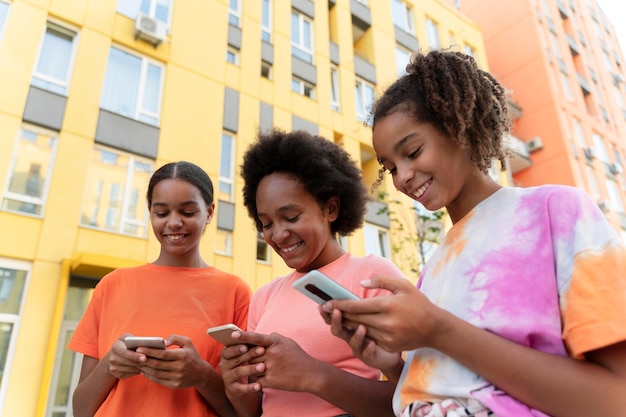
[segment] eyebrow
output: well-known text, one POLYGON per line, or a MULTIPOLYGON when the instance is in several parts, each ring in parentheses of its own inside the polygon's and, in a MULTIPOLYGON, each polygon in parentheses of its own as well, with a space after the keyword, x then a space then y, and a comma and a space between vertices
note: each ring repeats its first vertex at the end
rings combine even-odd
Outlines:
MULTIPOLYGON (((197 202, 192 200, 193 201, 187 201, 180 204, 178 205, 181 206, 185 206, 194 205, 198 206, 199 205, 197 202)), ((161 202, 154 202, 153 204, 152 202, 152 207, 167 207, 169 206, 165 203, 161 202)))

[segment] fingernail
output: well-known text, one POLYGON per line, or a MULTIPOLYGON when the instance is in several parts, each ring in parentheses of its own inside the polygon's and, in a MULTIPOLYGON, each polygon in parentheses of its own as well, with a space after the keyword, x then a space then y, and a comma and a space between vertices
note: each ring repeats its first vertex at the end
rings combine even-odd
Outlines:
POLYGON ((372 282, 371 279, 365 279, 367 280, 363 280, 360 282, 361 286, 367 287, 371 285, 372 282))

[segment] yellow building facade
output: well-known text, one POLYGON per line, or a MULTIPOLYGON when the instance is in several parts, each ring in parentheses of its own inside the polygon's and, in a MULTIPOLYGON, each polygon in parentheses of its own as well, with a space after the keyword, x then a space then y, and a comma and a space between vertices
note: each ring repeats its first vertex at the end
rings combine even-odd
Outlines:
MULTIPOLYGON (((112 269, 150 262, 158 255, 158 244, 149 227, 145 199, 148 178, 155 169, 170 161, 187 160, 202 166, 215 181, 217 217, 207 230, 201 249, 204 259, 216 267, 243 277, 254 289, 289 271, 259 238, 241 202, 242 181, 237 174, 242 155, 260 128, 304 129, 339 143, 361 164, 367 184, 374 183, 378 170, 367 125, 368 107, 375 95, 399 76, 412 50, 453 46, 472 54, 484 68, 487 60, 479 27, 441 1, 325 0, 0 0, 0 227, 5 237, 0 243, 0 416, 71 416, 71 393, 77 382, 82 358, 65 348, 98 280, 112 269)), ((341 243, 354 254, 378 253, 391 258, 405 270, 390 217, 379 214, 384 202, 372 202, 365 227, 341 243)), ((380 189, 400 200, 387 177, 380 189)), ((412 212, 411 203, 405 199, 403 209, 412 212)), ((500 177, 507 183, 510 174, 500 177)))

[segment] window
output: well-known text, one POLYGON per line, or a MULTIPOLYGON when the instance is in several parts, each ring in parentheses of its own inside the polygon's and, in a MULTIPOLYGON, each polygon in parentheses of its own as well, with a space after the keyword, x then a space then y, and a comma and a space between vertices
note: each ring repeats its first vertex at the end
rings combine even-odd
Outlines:
POLYGON ((587 178, 589 182, 589 188, 588 193, 597 201, 601 200, 600 199, 600 194, 599 190, 594 171, 593 170, 590 166, 586 166, 586 172, 587 178))
POLYGON ((163 67, 145 58, 133 55, 115 47, 111 47, 104 83, 101 101, 101 108, 151 125, 158 125, 163 79, 163 67))
POLYGON ((331 108, 336 111, 339 111, 340 107, 340 98, 339 75, 337 67, 331 66, 331 72, 330 76, 331 80, 331 108))
POLYGON ((465 44, 463 51, 465 54, 474 58, 476 58, 476 54, 475 50, 471 45, 465 44))
POLYGON ((229 0, 229 24, 236 27, 241 27, 241 0, 229 0))
POLYGON ((313 63, 313 22, 302 14, 292 11, 291 18, 291 47, 292 55, 308 63, 313 63))
POLYGON ((361 122, 366 122, 368 118, 371 106, 374 101, 374 86, 361 80, 357 80, 356 83, 355 92, 356 112, 357 120, 361 122))
POLYGON ((149 16, 166 24, 169 26, 171 10, 171 0, 118 0, 117 5, 117 12, 118 12, 135 20, 139 12, 149 16))
POLYGON ((9 4, 3 1, 0 1, 0 38, 1 40, 4 31, 5 23, 6 22, 9 8, 9 4))
POLYGON ((439 49, 439 42, 438 27, 436 23, 428 17, 426 20, 426 28, 428 45, 430 49, 434 50, 439 49))
POLYGON ((396 47, 396 59, 397 75, 400 77, 407 74, 406 68, 409 63, 411 56, 411 52, 405 48, 398 45, 396 47))
POLYGON ((16 330, 19 324, 23 302, 27 285, 28 278, 30 274, 30 265, 23 262, 14 261, 6 259, 0 259, 0 410, 6 397, 7 385, 10 374, 17 338, 17 334, 16 330))
POLYGON ((271 43, 272 23, 272 4, 271 0, 262 0, 261 29, 261 35, 262 41, 267 43, 271 43))
POLYGON ((294 77, 292 80, 292 91, 300 94, 312 99, 315 99, 315 87, 311 84, 300 79, 294 77))
POLYGON ((609 197, 610 207, 611 210, 621 213, 624 213, 624 208, 622 200, 619 189, 615 181, 607 179, 606 181, 606 185, 609 197))
POLYGON ((2 209, 38 216, 42 216, 50 180, 57 144, 56 134, 32 127, 22 127, 15 146, 7 184, 2 202, 2 209))
POLYGON ((235 48, 231 46, 230 45, 227 49, 226 57, 226 61, 234 65, 239 65, 239 51, 235 48))
POLYGON ((270 63, 263 61, 262 60, 261 69, 261 75, 263 78, 270 79, 272 78, 272 73, 271 68, 272 70, 272 66, 270 63))
POLYGON ((94 279, 71 277, 65 301, 64 315, 58 342, 49 395, 48 405, 45 417, 67 417, 72 416, 72 400, 73 392, 78 383, 82 363, 83 355, 70 350, 66 347, 87 307, 92 295, 94 286, 98 281, 94 279))
POLYGON ((577 119, 573 119, 577 145, 581 148, 585 148, 586 146, 586 141, 584 131, 582 126, 578 120, 577 119))
POLYGON ((221 142, 220 173, 219 177, 218 194, 215 199, 218 199, 228 201, 233 201, 234 191, 235 163, 235 139, 230 133, 224 133, 223 132, 221 142))
POLYGON ((95 146, 87 174, 80 221, 81 225, 101 230, 142 238, 147 237, 148 223, 148 215, 142 191, 146 188, 153 170, 153 161, 137 156, 100 146, 95 146))
POLYGON ((257 232, 257 242, 256 261, 263 263, 269 263, 270 259, 270 249, 269 245, 265 241, 261 232, 257 232))
POLYGON ((216 245, 215 249, 216 253, 228 256, 232 255, 232 231, 217 228, 215 236, 215 245, 216 245))
POLYGON ((75 52, 75 41, 76 33, 53 23, 48 22, 41 44, 38 58, 31 82, 31 84, 40 88, 62 95, 67 95, 70 78, 71 70, 73 64, 75 52))
POLYGON ((388 258, 390 257, 390 250, 388 230, 366 223, 364 226, 366 255, 373 254, 388 258))
POLYGON ((596 133, 592 133, 592 137, 594 145, 594 149, 596 152, 596 157, 601 161, 606 164, 610 164, 609 156, 607 150, 605 143, 602 137, 596 133))
POLYGON ((393 22, 395 26, 404 31, 413 34, 415 30, 413 19, 412 10, 407 4, 400 0, 392 0, 391 2, 392 16, 393 22))
POLYGON ((570 102, 574 102, 574 98, 572 92, 570 83, 568 77, 564 72, 560 72, 560 76, 563 89, 564 92, 566 97, 570 102))

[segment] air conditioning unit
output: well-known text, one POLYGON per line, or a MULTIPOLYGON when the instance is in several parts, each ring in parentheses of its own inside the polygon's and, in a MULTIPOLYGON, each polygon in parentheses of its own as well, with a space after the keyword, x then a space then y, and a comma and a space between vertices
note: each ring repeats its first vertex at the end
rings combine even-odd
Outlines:
POLYGON ((526 148, 529 153, 531 153, 539 150, 543 148, 543 143, 540 137, 536 137, 526 142, 526 148))
POLYGON ((617 163, 610 164, 609 167, 610 172, 614 175, 622 174, 623 172, 623 168, 621 164, 622 163, 615 162, 617 163))
POLYGON ((135 21, 135 39, 142 39, 156 46, 165 41, 167 33, 167 27, 165 23, 144 14, 139 13, 135 21))
POLYGON ((605 213, 609 211, 610 209, 610 203, 606 201, 598 201, 598 206, 601 210, 601 211, 605 213))
POLYGON ((588 148, 583 148, 583 150, 585 157, 589 160, 593 160, 595 157, 595 153, 593 149, 594 148, 586 147, 588 148))

